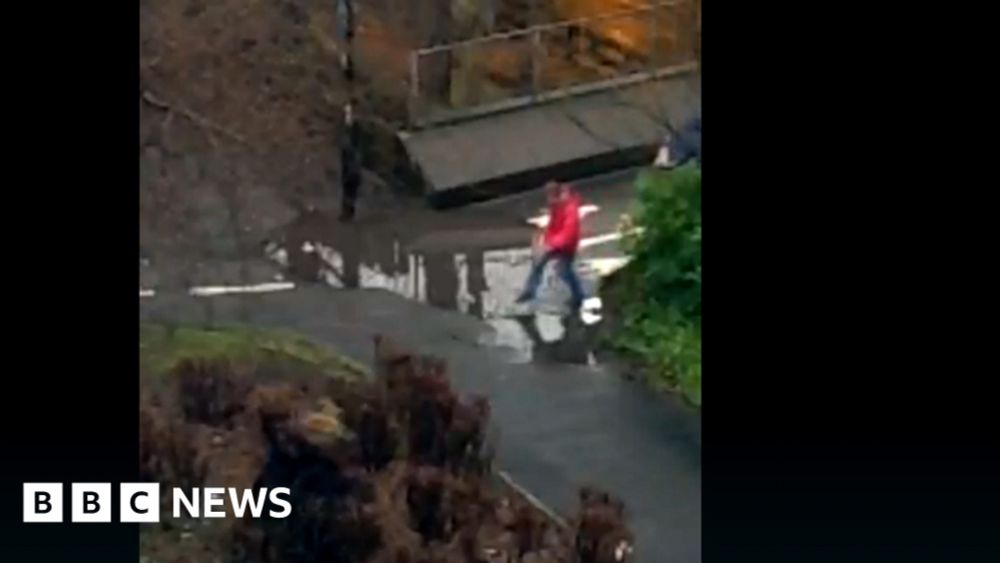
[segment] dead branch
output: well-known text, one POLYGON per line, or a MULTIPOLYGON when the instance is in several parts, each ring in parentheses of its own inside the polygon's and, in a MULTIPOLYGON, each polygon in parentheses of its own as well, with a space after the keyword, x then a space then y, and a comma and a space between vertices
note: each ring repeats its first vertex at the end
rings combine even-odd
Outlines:
MULTIPOLYGON (((214 131, 243 144, 249 144, 247 140, 241 135, 229 129, 215 123, 185 107, 175 104, 168 103, 148 90, 142 91, 142 100, 152 106, 165 111, 171 112, 175 112, 187 118, 198 125, 210 131, 214 131)), ((214 137, 210 134, 210 140, 215 144, 214 137)))

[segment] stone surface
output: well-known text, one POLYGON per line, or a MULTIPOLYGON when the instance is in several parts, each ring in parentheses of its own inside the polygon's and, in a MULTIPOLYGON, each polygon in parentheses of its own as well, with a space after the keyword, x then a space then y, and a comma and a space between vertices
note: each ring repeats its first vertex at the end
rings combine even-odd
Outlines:
POLYGON ((447 191, 512 176, 558 168, 562 171, 567 163, 589 166, 600 160, 614 161, 615 154, 656 146, 666 132, 663 123, 679 126, 700 112, 700 78, 693 75, 683 75, 491 115, 453 124, 434 127, 406 134, 403 142, 412 160, 422 173, 431 192, 447 191))

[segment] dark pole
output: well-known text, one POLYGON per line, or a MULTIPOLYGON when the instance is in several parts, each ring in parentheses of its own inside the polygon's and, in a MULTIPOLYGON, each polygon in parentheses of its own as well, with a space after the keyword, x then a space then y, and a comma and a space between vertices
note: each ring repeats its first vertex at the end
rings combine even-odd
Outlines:
POLYGON ((356 116, 355 76, 353 42, 355 34, 355 19, 354 0, 338 0, 337 20, 338 31, 344 50, 341 56, 341 69, 347 88, 348 100, 343 109, 343 127, 340 141, 342 202, 341 219, 347 221, 353 219, 357 194, 360 184, 359 133, 356 116))
POLYGON ((343 75, 348 84, 350 90, 349 93, 353 96, 354 76, 353 45, 353 41, 355 34, 355 19, 354 0, 338 0, 338 11, 337 15, 338 33, 344 47, 344 51, 341 57, 341 64, 343 75))

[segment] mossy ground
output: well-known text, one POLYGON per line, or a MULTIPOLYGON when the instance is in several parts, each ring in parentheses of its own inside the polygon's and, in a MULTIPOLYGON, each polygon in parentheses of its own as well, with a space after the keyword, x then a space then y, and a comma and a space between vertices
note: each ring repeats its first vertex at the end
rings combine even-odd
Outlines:
POLYGON ((334 377, 353 379, 363 377, 367 370, 364 366, 300 335, 290 331, 240 327, 215 328, 211 329, 186 326, 172 327, 144 322, 140 327, 140 374, 155 376, 167 374, 180 363, 185 360, 227 361, 243 368, 251 369, 262 364, 284 364, 291 369, 307 369, 314 372, 319 371, 334 377))

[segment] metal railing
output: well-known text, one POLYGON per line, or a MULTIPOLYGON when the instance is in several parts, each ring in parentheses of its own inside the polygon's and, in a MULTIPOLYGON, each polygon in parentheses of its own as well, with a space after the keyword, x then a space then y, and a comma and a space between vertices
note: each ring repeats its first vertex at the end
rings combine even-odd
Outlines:
POLYGON ((581 92, 597 90, 695 68, 697 64, 697 8, 694 0, 672 0, 630 10, 544 25, 416 50, 410 54, 409 83, 409 117, 411 126, 428 125, 535 103, 581 92))

